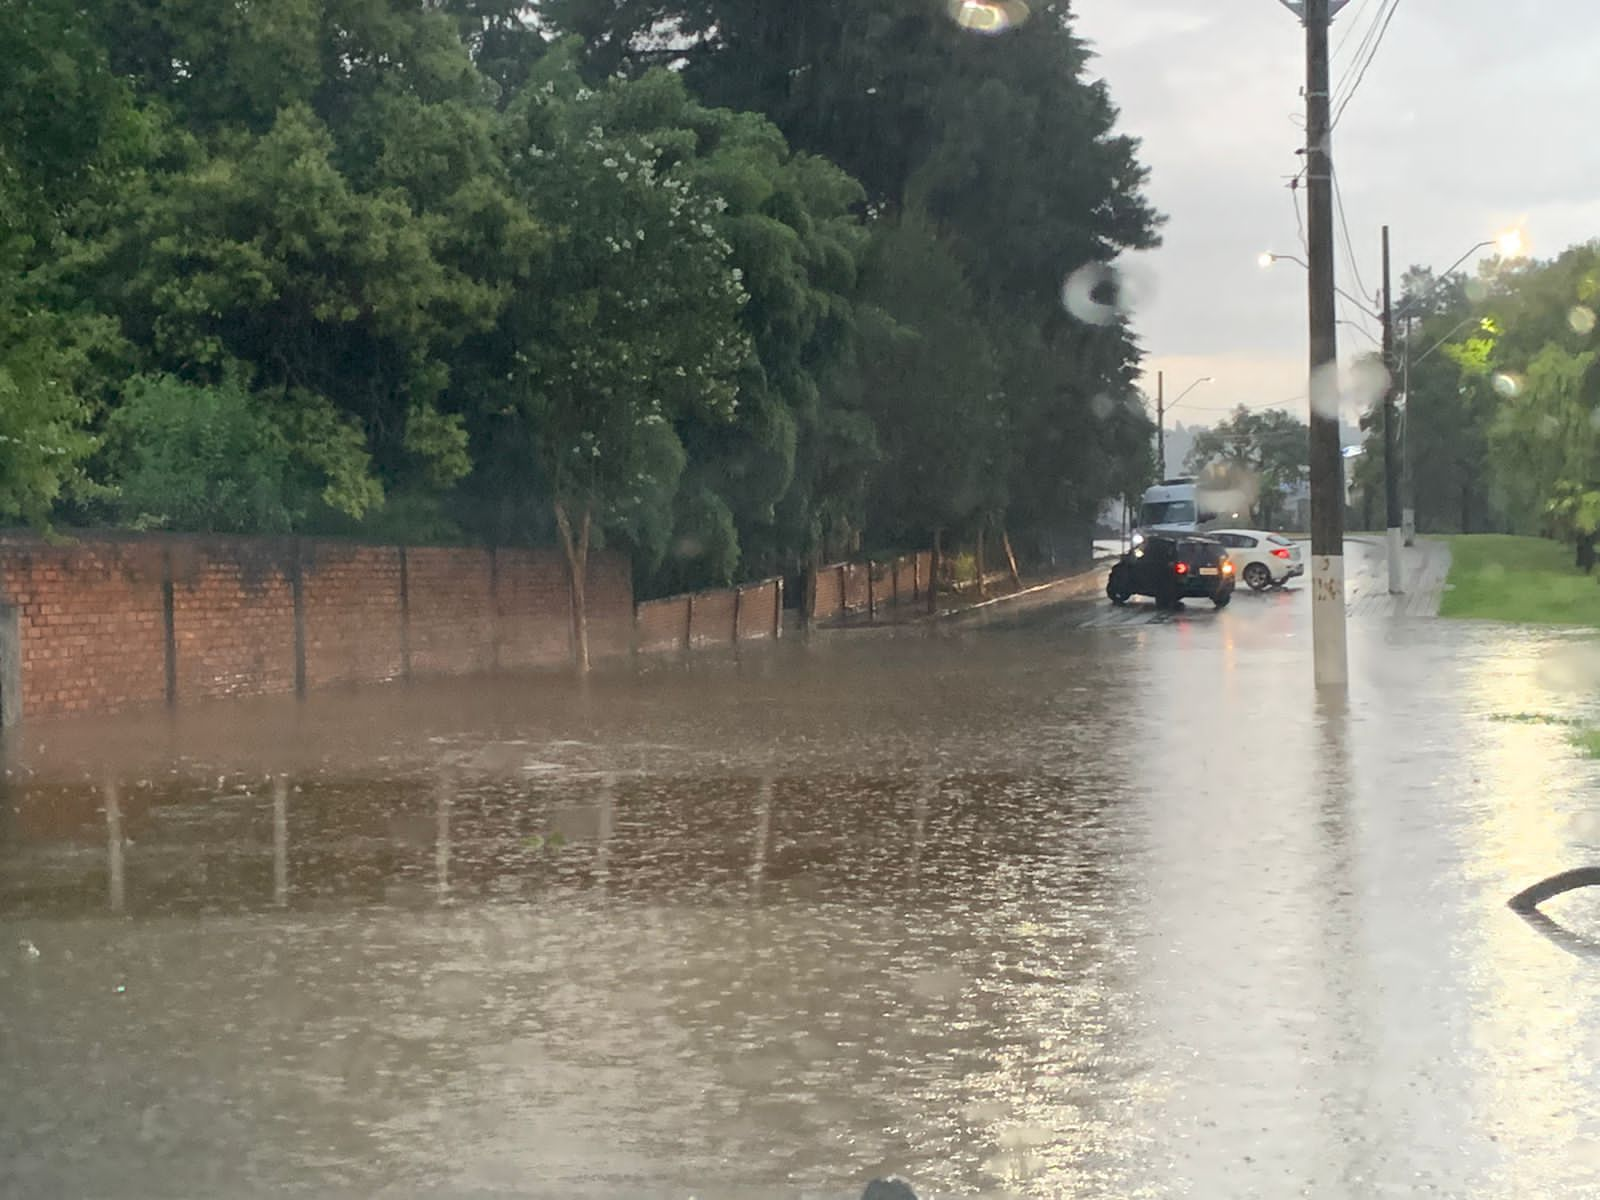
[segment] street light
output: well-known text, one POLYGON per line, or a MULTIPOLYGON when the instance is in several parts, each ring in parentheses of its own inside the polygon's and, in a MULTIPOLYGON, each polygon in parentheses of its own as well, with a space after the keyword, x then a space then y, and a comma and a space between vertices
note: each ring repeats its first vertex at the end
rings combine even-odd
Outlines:
MULTIPOLYGON (((1279 261, 1291 262, 1309 271, 1309 265, 1302 259, 1292 255, 1277 254, 1272 252, 1264 252, 1258 256, 1258 265, 1263 269, 1267 269, 1279 261)), ((1381 319, 1377 313, 1367 306, 1367 303, 1336 286, 1335 292, 1357 307, 1364 314, 1375 319, 1381 319)))

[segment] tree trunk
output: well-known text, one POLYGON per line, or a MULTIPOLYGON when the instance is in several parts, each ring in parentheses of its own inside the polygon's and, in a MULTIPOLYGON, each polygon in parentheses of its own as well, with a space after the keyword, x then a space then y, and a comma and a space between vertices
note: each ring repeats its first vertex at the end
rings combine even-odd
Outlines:
POLYGON ((1011 579, 1014 589, 1020 591, 1022 587, 1017 561, 1007 531, 1002 527, 1002 544, 1007 560, 1011 579))
POLYGON ((579 675, 586 675, 590 669, 586 598, 587 557, 590 543, 591 511, 587 505, 583 508, 578 529, 575 537, 565 502, 555 501, 554 508, 557 524, 568 563, 573 629, 574 664, 579 675))
POLYGON ((984 545, 985 527, 980 525, 977 533, 975 553, 977 598, 980 602, 986 599, 985 564, 984 545))

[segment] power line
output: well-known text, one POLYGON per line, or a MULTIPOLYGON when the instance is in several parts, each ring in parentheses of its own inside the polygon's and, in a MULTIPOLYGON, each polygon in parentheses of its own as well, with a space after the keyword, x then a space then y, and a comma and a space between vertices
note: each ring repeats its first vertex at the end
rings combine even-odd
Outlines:
POLYGON ((1333 58, 1337 59, 1359 22, 1361 14, 1365 9, 1370 0, 1362 0, 1349 15, 1349 19, 1344 33, 1333 52, 1333 58))
POLYGON ((1368 69, 1378 53, 1401 0, 1391 0, 1388 11, 1374 43, 1353 83, 1345 94, 1334 113, 1330 125, 1330 131, 1336 127, 1343 113, 1363 82, 1368 69))
POLYGON ((1361 273, 1350 234, 1337 170, 1331 172, 1335 204, 1344 238, 1346 257, 1358 288, 1364 298, 1368 291, 1361 273))
MULTIPOLYGON (((1356 64, 1360 63, 1371 48, 1373 40, 1384 16, 1384 9, 1391 0, 1380 0, 1378 8, 1371 21, 1367 24, 1351 58, 1340 77, 1333 93, 1335 97, 1342 93, 1354 75, 1357 68, 1356 64)), ((1354 24, 1349 32, 1354 32, 1354 24)))
POLYGON ((1385 11, 1391 0, 1380 0, 1377 9, 1357 45, 1353 54, 1341 74, 1333 94, 1336 100, 1344 92, 1371 49, 1375 38, 1385 16, 1385 11))

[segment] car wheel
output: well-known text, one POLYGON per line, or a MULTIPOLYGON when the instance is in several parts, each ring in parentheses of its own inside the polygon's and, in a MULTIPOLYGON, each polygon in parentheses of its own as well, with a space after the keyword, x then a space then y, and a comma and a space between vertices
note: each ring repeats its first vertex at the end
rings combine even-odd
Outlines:
POLYGON ((1253 562, 1246 565, 1242 574, 1242 579, 1252 591, 1261 591, 1273 585, 1271 571, 1264 563, 1253 562))
POLYGON ((1231 602, 1232 592, 1218 593, 1212 597, 1214 605, 1218 609, 1224 608, 1231 602))
POLYGON ((1106 594, 1112 603, 1119 606, 1126 604, 1132 593, 1128 583, 1126 569, 1120 566, 1113 568, 1109 575, 1106 587, 1106 594))

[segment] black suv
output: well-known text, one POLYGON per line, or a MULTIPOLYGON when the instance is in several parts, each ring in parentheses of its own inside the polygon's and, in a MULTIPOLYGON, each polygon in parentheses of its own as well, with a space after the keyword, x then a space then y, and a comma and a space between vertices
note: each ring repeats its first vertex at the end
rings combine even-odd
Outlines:
POLYGON ((1208 597, 1217 608, 1225 607, 1231 599, 1235 584, 1234 568, 1221 544, 1211 538, 1184 535, 1152 534, 1126 553, 1112 568, 1106 586, 1106 594, 1114 604, 1123 605, 1134 594, 1154 597, 1159 608, 1175 608, 1183 598, 1208 597))

